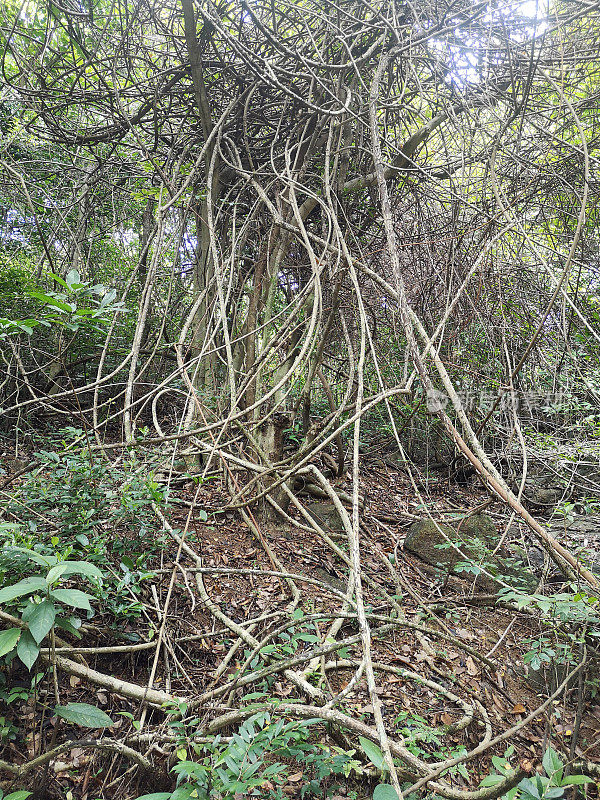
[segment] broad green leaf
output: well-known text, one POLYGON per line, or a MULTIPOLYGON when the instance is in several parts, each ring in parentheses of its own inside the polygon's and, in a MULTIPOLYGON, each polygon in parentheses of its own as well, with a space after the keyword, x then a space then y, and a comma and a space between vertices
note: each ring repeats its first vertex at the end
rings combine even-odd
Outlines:
POLYGON ((40 649, 39 645, 37 644, 30 631, 26 630, 22 632, 17 645, 17 655, 29 671, 37 659, 40 649))
POLYGON ((13 792, 3 797, 3 800, 26 800, 32 793, 28 791, 24 790, 18 790, 20 791, 13 792))
POLYGON ((534 783, 529 779, 525 778, 517 785, 521 793, 521 797, 540 798, 543 792, 539 790, 535 783, 534 783))
POLYGON ((53 603, 47 600, 44 600, 34 608, 28 619, 29 630, 37 643, 40 644, 49 632, 54 624, 56 613, 56 609, 53 603))
POLYGON ((34 551, 21 547, 11 545, 11 546, 6 549, 10 552, 16 552, 23 555, 33 562, 45 567, 50 567, 57 562, 57 558, 53 556, 44 556, 34 551))
POLYGON ((69 568, 65 575, 77 574, 85 576, 98 578, 102 579, 103 575, 102 571, 99 568, 92 564, 84 561, 69 561, 63 563, 68 564, 69 568))
MULTIPOLYGON (((171 800, 189 800, 197 795, 196 789, 192 784, 187 786, 181 786, 176 788, 170 795, 171 800)), ((238 789, 234 789, 234 792, 241 790, 245 790, 247 788, 245 784, 237 782, 238 789)))
POLYGON ((35 610, 37 605, 30 597, 26 604, 23 608, 21 615, 21 620, 24 622, 28 622, 28 621, 35 610))
POLYGON ((555 750, 550 746, 548 746, 542 760, 542 764, 548 776, 554 776, 556 783, 560 784, 563 773, 563 763, 555 750))
POLYGON ((136 799, 138 800, 170 800, 171 796, 171 792, 158 792, 144 795, 136 799))
POLYGON ((100 569, 94 565, 83 561, 66 561, 56 565, 50 570, 47 576, 48 583, 53 583, 61 577, 77 574, 92 577, 102 578, 102 573, 100 569))
POLYGON ((50 585, 56 582, 68 569, 68 562, 61 562, 52 567, 48 572, 46 576, 46 582, 50 585))
POLYGON ((69 288, 76 284, 80 284, 81 282, 80 273, 75 269, 70 269, 66 276, 66 281, 69 288))
POLYGON ((49 271, 48 276, 61 285, 66 289, 69 289, 69 286, 61 277, 54 273, 49 271))
POLYGON ((581 785, 587 783, 595 783, 594 779, 588 776, 582 775, 572 775, 568 776, 562 781, 561 786, 577 785, 581 785))
POLYGON ((545 790, 542 795, 545 800, 557 800, 564 797, 564 789, 561 787, 550 787, 545 790))
POLYGON ((113 725, 112 719, 104 712, 96 707, 86 703, 70 703, 64 706, 56 706, 55 711, 57 715, 66 720, 80 726, 93 729, 100 728, 109 727, 113 725))
POLYGON ((0 657, 1 657, 12 651, 16 645, 20 637, 22 632, 20 628, 11 628, 0 632, 0 657))
POLYGON ((398 794, 392 785, 388 784, 379 784, 375 789, 373 795, 373 800, 399 800, 398 794))
POLYGON ((11 586, 6 587, 0 590, 0 603, 5 603, 18 597, 26 595, 47 588, 46 580, 40 576, 32 576, 22 580, 11 586))
POLYGON ((55 621, 55 626, 63 630, 67 631, 79 639, 83 638, 81 634, 74 625, 72 621, 75 618, 67 619, 57 617, 55 621))
POLYGON ((51 597, 52 597, 60 602, 71 606, 75 608, 79 608, 91 611, 90 601, 89 603, 90 595, 89 595, 79 590, 67 588, 62 589, 58 588, 51 591, 51 597))
POLYGON ((504 776, 497 774, 491 774, 484 777, 482 781, 480 782, 479 786, 484 787, 494 786, 504 780, 504 776))
POLYGON ((33 297, 51 306, 68 313, 72 313, 74 309, 71 304, 66 303, 59 299, 45 294, 41 292, 33 291, 29 291, 28 294, 33 297))
POLYGON ((363 737, 359 737, 360 743, 370 761, 380 770, 386 769, 385 761, 381 749, 371 741, 363 737))

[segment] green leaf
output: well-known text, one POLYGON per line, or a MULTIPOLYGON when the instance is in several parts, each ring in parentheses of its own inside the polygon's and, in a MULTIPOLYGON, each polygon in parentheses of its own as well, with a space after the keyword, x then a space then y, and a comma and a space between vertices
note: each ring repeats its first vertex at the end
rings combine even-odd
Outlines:
POLYGON ((5 603, 18 597, 29 594, 39 590, 47 588, 46 580, 40 576, 32 576, 22 580, 11 586, 6 587, 0 590, 0 603, 5 603))
POLYGON ((1 657, 12 651, 16 645, 20 637, 22 632, 20 628, 12 628, 0 632, 0 657, 1 657))
POLYGON ((57 562, 57 558, 53 556, 44 556, 34 551, 21 547, 11 545, 11 546, 6 549, 10 552, 16 552, 23 555, 38 564, 45 567, 50 567, 57 562))
POLYGON ((380 770, 385 770, 386 768, 384 757, 382 752, 379 747, 369 740, 363 737, 359 737, 360 743, 370 761, 380 770))
POLYGON ((86 703, 70 703, 64 706, 56 706, 55 711, 57 715, 66 720, 80 726, 93 729, 98 728, 110 727, 114 724, 111 718, 104 712, 96 707, 86 703))
POLYGON ((3 797, 3 800, 26 800, 32 793, 28 791, 24 790, 18 790, 20 791, 13 792, 3 797))
POLYGON ((479 785, 483 787, 495 786, 496 785, 504 780, 504 776, 499 774, 491 774, 486 776, 485 776, 479 785))
POLYGON ((388 784, 378 784, 375 789, 373 795, 373 800, 399 800, 398 794, 392 785, 388 784))
POLYGON ((561 784, 561 786, 581 786, 582 783, 596 783, 596 781, 588 775, 568 775, 561 784))
POLYGON ((61 277, 54 273, 50 271, 48 271, 48 277, 52 278, 53 280, 57 282, 65 288, 69 290, 69 286, 61 277))
POLYGON ((74 310, 72 306, 56 298, 40 292, 34 291, 29 291, 28 294, 32 297, 60 310, 70 314, 74 310))
POLYGON ((46 580, 49 585, 54 583, 67 571, 68 567, 68 562, 61 562, 52 567, 48 572, 46 576, 46 580))
POLYGON ((90 595, 76 589, 59 589, 51 590, 50 596, 62 603, 69 605, 73 607, 91 611, 92 610, 89 601, 90 595))
POLYGON ((545 800, 558 800, 558 798, 563 798, 564 794, 563 788, 559 787, 550 787, 545 790, 542 795, 545 800))
POLYGON ((36 642, 40 644, 49 632, 54 624, 56 613, 55 605, 51 601, 44 600, 40 604, 36 605, 29 617, 28 622, 29 629, 36 642))
POLYGON ((76 637, 81 640, 82 636, 77 629, 73 624, 72 620, 77 618, 71 617, 70 620, 59 617, 57 617, 55 621, 55 626, 63 630, 67 631, 76 637))
POLYGON ((563 776, 563 763, 555 750, 549 745, 542 759, 542 764, 547 775, 551 777, 555 777, 555 782, 560 784, 563 776))
POLYGON ((102 579, 103 578, 103 574, 101 570, 93 564, 83 561, 74 561, 70 562, 63 562, 69 564, 69 569, 67 573, 68 575, 75 574, 102 579))
POLYGON ((595 783, 594 779, 588 776, 582 775, 569 775, 561 782, 561 786, 578 785, 589 783, 595 783))
POLYGON ((22 632, 17 645, 17 655, 29 671, 37 659, 40 650, 39 646, 28 629, 22 632))
POLYGON ((529 779, 525 778, 518 785, 521 792, 521 797, 526 797, 526 796, 538 799, 541 797, 542 793, 536 784, 529 779))
MULTIPOLYGON (((193 795, 197 794, 194 785, 189 785, 187 786, 179 786, 172 792, 170 796, 171 800, 190 800, 193 795)), ((246 789, 245 785, 237 782, 238 787, 246 789)), ((236 791, 234 788, 234 792, 236 791)))
POLYGON ((53 583, 61 577, 77 574, 90 577, 102 578, 103 574, 99 568, 92 564, 82 561, 64 561, 52 568, 47 575, 47 579, 48 583, 53 583))
POLYGON ((75 269, 70 269, 66 276, 66 281, 70 289, 74 284, 80 284, 81 282, 80 273, 75 269))
POLYGON ((158 792, 156 793, 152 793, 141 796, 136 800, 170 800, 171 796, 171 792, 158 792))

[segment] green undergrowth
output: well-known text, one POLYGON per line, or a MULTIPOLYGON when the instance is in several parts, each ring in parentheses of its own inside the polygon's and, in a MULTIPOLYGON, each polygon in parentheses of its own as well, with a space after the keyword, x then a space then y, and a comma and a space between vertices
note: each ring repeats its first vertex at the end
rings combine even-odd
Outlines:
POLYGON ((16 521, 0 523, 0 584, 4 586, 29 574, 31 563, 30 554, 53 561, 84 561, 103 569, 104 580, 93 584, 89 590, 100 608, 109 613, 113 621, 139 617, 141 610, 139 591, 143 583, 153 575, 151 568, 153 557, 163 549, 166 543, 151 506, 152 502, 165 504, 166 492, 131 453, 117 463, 108 462, 88 447, 82 430, 70 427, 64 429, 43 448, 34 454, 38 467, 23 479, 6 504, 4 517, 16 521))

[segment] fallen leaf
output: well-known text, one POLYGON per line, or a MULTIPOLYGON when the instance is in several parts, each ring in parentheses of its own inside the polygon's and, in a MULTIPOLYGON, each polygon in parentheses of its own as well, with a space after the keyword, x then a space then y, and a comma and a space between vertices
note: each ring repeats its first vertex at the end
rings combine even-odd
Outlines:
POLYGON ((500 711, 504 711, 504 705, 499 697, 495 694, 493 694, 493 701, 494 703, 500 711))
POLYGON ((466 657, 466 666, 468 674, 472 676, 475 676, 479 674, 480 670, 471 656, 466 657))
POLYGON ((513 707, 511 713, 514 714, 519 714, 526 713, 526 708, 520 703, 516 703, 513 707))
POLYGON ((78 677, 72 675, 69 679, 70 686, 73 688, 78 687, 81 683, 81 679, 78 677))
POLYGON ((296 773, 288 777, 288 782, 292 783, 301 781, 302 780, 303 774, 302 770, 301 772, 296 773))

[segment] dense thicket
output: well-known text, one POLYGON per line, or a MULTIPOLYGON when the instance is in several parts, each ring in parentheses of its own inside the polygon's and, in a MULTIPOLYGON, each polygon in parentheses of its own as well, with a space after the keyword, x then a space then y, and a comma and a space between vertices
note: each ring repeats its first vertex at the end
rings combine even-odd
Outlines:
MULTIPOLYGON (((33 453, 40 429, 70 428, 68 451, 84 446, 90 460, 123 456, 132 470, 181 470, 198 481, 224 475, 218 510, 238 510, 265 546, 260 526, 283 520, 314 524, 298 496, 311 492, 337 505, 347 539, 349 575, 343 612, 351 608, 359 623, 365 673, 386 768, 399 791, 392 755, 411 767, 410 756, 387 742, 370 655, 370 626, 362 595, 359 533, 362 457, 377 450, 399 451, 401 463, 474 476, 521 519, 566 576, 596 588, 599 579, 537 522, 523 493, 531 466, 552 460, 563 500, 595 501, 600 389, 598 291, 599 10, 592 2, 432 2, 303 0, 299 2, 100 0, 13 4, 4 0, 1 19, 2 83, 0 98, 0 350, 5 370, 0 387, 3 432, 33 453)), ((101 488, 109 473, 98 472, 92 493, 73 461, 74 491, 112 517, 101 488)), ((12 499, 10 522, 37 524, 12 499)), ((69 514, 55 496, 42 510, 69 514)), ((447 798, 460 796, 443 780, 435 790, 447 798)), ((294 684, 317 703, 304 676, 294 684)), ((37 499, 45 493, 35 481, 28 489, 37 499)), ((165 499, 153 483, 151 501, 165 499)), ((426 772, 412 763, 415 782, 426 772)))

